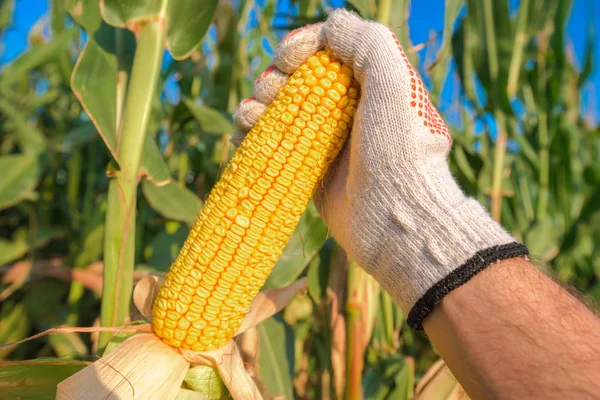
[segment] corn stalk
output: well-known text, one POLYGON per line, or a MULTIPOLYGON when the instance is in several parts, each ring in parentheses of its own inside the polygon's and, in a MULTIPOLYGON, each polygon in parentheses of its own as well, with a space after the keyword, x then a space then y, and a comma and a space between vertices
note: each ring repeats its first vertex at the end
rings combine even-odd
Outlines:
MULTIPOLYGON (((135 259, 135 241, 137 188, 139 180, 139 169, 143 146, 151 111, 151 107, 157 85, 163 54, 165 34, 161 21, 149 21, 142 28, 137 39, 137 46, 123 113, 122 127, 118 137, 117 151, 120 169, 114 172, 109 188, 104 249, 104 281, 102 301, 101 322, 102 326, 119 326, 126 322, 129 313, 133 282, 133 274, 135 259)), ((111 337, 110 333, 104 333, 100 336, 99 348, 103 348, 111 337)))

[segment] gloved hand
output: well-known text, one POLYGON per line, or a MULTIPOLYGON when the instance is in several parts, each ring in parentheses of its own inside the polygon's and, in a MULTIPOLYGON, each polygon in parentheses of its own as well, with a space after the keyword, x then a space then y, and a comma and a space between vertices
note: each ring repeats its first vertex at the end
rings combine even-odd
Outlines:
POLYGON ((498 260, 527 254, 527 248, 520 244, 495 222, 478 202, 463 193, 450 173, 447 158, 452 143, 448 129, 430 100, 423 82, 408 60, 393 32, 382 24, 366 21, 343 9, 332 12, 326 23, 310 26, 294 31, 275 50, 274 63, 256 82, 253 98, 245 100, 237 110, 235 118, 242 130, 238 139, 253 126, 289 75, 304 61, 322 47, 327 46, 352 69, 361 87, 360 99, 349 141, 325 180, 324 188, 316 196, 317 206, 335 238, 353 259, 375 277, 407 314, 410 325, 419 329, 423 320, 447 293, 463 284, 488 265, 498 260))

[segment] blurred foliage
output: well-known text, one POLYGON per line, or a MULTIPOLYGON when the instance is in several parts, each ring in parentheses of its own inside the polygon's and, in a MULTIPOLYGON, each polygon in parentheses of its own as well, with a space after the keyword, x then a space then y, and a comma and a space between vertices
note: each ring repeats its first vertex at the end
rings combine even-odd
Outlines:
MULTIPOLYGON (((390 24, 429 85, 433 99, 452 122, 454 145, 450 158, 452 168, 463 189, 489 207, 493 215, 564 281, 600 302, 600 195, 600 130, 587 124, 580 111, 580 91, 591 71, 595 39, 590 33, 580 68, 567 50, 565 24, 570 12, 571 0, 521 0, 518 10, 511 9, 509 0, 446 0, 445 27, 426 44, 409 43, 409 0, 349 0, 347 5, 365 17, 390 24)), ((117 27, 147 15, 134 7, 124 16, 110 0, 103 20, 94 1, 54 0, 47 18, 36 24, 30 32, 28 50, 0 70, 0 277, 0 343, 12 342, 57 325, 91 326, 99 319, 101 271, 109 182, 119 162, 116 147, 123 92, 136 45, 132 34, 117 27)), ((216 10, 207 9, 190 18, 173 6, 167 11, 172 18, 185 19, 180 28, 194 27, 194 33, 183 37, 175 27, 166 34, 170 52, 163 61, 143 149, 141 168, 145 175, 137 191, 135 250, 136 271, 164 272, 176 256, 191 224, 232 150, 226 139, 233 130, 231 115, 239 101, 251 95, 253 79, 271 62, 271 51, 289 29, 323 19, 329 5, 326 0, 294 0, 289 16, 276 14, 278 0, 221 2, 216 10)), ((350 262, 331 238, 313 206, 307 211, 266 286, 279 287, 307 275, 308 292, 295 298, 283 313, 258 327, 258 376, 269 393, 301 398, 334 398, 362 391, 367 399, 403 399, 428 393, 452 393, 455 385, 430 368, 438 357, 424 337, 407 327, 404 315, 365 273, 350 262)), ((97 338, 75 333, 63 336, 48 336, 0 353, 0 359, 15 360, 56 357, 22 363, 0 362, 0 388, 28 377, 20 395, 53 398, 54 384, 93 360, 97 338)), ((0 33, 10 28, 15 1, 0 0, 0 33)))

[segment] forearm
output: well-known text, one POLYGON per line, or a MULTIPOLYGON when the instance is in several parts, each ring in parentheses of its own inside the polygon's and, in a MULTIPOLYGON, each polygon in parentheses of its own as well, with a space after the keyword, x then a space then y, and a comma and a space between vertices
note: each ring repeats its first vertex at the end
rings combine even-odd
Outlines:
POLYGON ((570 398, 585 399, 597 398, 600 391, 600 320, 582 304, 526 261, 521 259, 509 259, 490 266, 464 285, 447 295, 430 316, 424 320, 423 326, 430 339, 468 394, 475 399, 534 399, 570 398))

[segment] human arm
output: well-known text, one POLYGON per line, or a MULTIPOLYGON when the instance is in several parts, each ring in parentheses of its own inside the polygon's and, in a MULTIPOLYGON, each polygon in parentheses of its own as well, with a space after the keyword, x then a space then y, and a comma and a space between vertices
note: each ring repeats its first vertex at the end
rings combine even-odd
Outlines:
POLYGON ((514 258, 491 265, 462 286, 449 293, 424 321, 423 326, 429 338, 468 394, 474 399, 597 399, 600 393, 600 320, 580 302, 524 259, 514 258))

